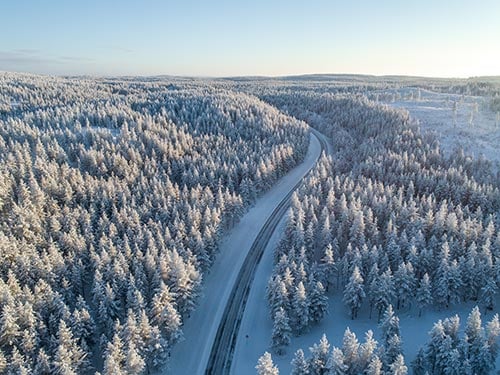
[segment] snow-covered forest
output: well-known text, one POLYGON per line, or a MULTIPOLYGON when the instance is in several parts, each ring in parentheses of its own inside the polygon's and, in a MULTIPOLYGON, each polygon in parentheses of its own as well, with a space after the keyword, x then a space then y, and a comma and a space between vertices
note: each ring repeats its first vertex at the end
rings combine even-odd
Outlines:
POLYGON ((69 374, 101 371, 106 374, 138 374, 161 365, 167 360, 170 349, 182 334, 182 323, 195 307, 203 277, 216 256, 219 240, 256 198, 303 158, 309 142, 307 126, 255 98, 204 85, 134 80, 69 79, 2 73, 0 77, 0 275, 0 373, 19 374, 69 374))
MULTIPOLYGON (((399 325, 399 319, 395 314, 390 304, 379 324, 381 335, 381 346, 370 329, 365 334, 364 341, 360 343, 355 334, 348 327, 343 335, 341 347, 331 347, 325 334, 320 341, 309 348, 308 358, 302 349, 297 350, 292 361, 291 375, 316 374, 347 375, 352 374, 381 375, 381 374, 406 375, 410 371, 401 349, 401 335, 399 325)), ((500 333, 500 324, 497 314, 484 327, 478 307, 470 312, 462 336, 459 317, 455 316, 437 321, 429 332, 430 339, 410 365, 415 375, 436 374, 489 374, 494 368, 494 363, 499 349, 497 340, 500 333)), ((259 360, 256 367, 258 375, 270 375, 279 373, 278 367, 274 365, 272 355, 266 352, 259 360)))
MULTIPOLYGON (((495 115, 498 117, 499 82, 363 76, 306 76, 280 79, 240 78, 241 79, 133 78, 66 78, 0 72, 0 374, 142 374, 151 372, 169 373, 168 363, 173 347, 203 323, 196 311, 200 295, 219 292, 214 286, 226 279, 214 277, 210 288, 204 288, 204 278, 227 271, 216 266, 219 247, 234 247, 244 268, 247 255, 237 242, 221 245, 238 224, 247 223, 256 236, 269 220, 257 218, 262 209, 257 203, 263 200, 272 214, 274 206, 290 205, 277 246, 267 253, 274 259, 262 305, 273 324, 267 336, 256 332, 259 354, 269 351, 248 369, 248 373, 277 374, 286 357, 293 374, 488 374, 494 370, 500 330, 498 315, 500 285, 500 170, 493 159, 456 147, 463 144, 455 142, 479 134, 490 156, 498 153, 495 142, 500 127, 495 127, 495 115), (410 357, 403 350, 405 340, 399 317, 412 314, 419 330, 431 332, 421 350, 410 357), (327 334, 314 345, 297 350, 292 342, 322 324, 348 321, 352 326, 342 325, 343 338, 327 334), (419 320, 439 310, 449 317, 424 326, 419 320), (328 137, 331 143, 317 160, 323 146, 309 128, 328 137), (462 306, 462 325, 450 310, 462 306), (429 122, 439 108, 443 125, 429 122), (281 198, 264 197, 275 188, 281 198), (245 212, 260 207, 246 222, 245 212), (451 123, 452 134, 441 131, 451 123), (295 176, 282 185, 281 177, 295 176), (360 330, 359 321, 370 322, 360 330)), ((273 233, 260 237, 262 252, 273 233)), ((212 342, 198 348, 197 354, 211 347, 212 342)))
MULTIPOLYGON (((359 96, 288 92, 265 94, 267 100, 331 137, 335 152, 330 156, 324 155, 321 161, 293 198, 284 235, 275 252, 275 267, 268 286, 270 312, 275 324, 272 339, 272 347, 278 355, 286 349, 291 333, 300 334, 325 317, 328 304, 327 290, 342 294, 344 303, 352 319, 356 319, 362 307, 378 321, 391 303, 398 310, 416 309, 419 314, 430 308, 444 308, 470 300, 475 301, 487 310, 493 310, 500 281, 500 238, 498 213, 500 208, 499 176, 493 172, 491 163, 484 159, 472 159, 459 150, 447 158, 439 148, 439 143, 432 135, 422 134, 412 123, 407 112, 379 105, 359 96)), ((387 372, 393 363, 383 363, 387 372)), ((433 368, 429 373, 443 373, 433 368)), ((347 370, 338 373, 358 373, 347 370)))

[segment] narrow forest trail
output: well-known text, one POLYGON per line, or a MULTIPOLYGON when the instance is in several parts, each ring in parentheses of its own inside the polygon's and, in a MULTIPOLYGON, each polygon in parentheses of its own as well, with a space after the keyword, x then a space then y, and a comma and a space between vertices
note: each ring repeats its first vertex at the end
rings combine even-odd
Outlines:
MULTIPOLYGON (((320 156, 323 147, 324 139, 314 131, 311 135, 309 148, 304 161, 279 180, 271 189, 258 199, 254 206, 244 215, 240 221, 228 234, 221 244, 217 259, 203 283, 203 294, 197 307, 183 326, 184 340, 180 342, 173 348, 169 367, 163 370, 162 374, 202 374, 206 371, 215 339, 232 295, 239 276, 246 259, 257 239, 260 243, 259 248, 264 249, 276 226, 286 210, 278 218, 273 214, 277 207, 283 206, 283 201, 289 201, 290 196, 305 175, 313 168, 320 156), (273 230, 265 236, 265 241, 259 235, 270 219, 274 218, 273 230)), ((230 349, 226 346, 224 352, 230 349)))

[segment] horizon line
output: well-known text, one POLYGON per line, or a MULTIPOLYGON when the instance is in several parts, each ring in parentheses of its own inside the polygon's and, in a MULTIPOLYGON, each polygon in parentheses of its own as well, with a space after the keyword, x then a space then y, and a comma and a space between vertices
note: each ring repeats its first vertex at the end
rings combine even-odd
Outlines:
POLYGON ((464 80, 487 78, 500 78, 500 72, 496 75, 483 75, 461 76, 416 75, 406 74, 383 74, 361 73, 299 73, 279 75, 247 74, 249 75, 199 75, 195 74, 191 75, 162 73, 156 74, 123 74, 119 75, 107 74, 90 74, 86 73, 78 74, 58 74, 40 73, 25 71, 18 71, 0 70, 1 74, 9 73, 62 78, 131 78, 135 77, 146 78, 156 78, 165 77, 172 78, 195 79, 250 79, 254 78, 259 79, 272 79, 318 77, 361 77, 384 78, 406 78, 429 79, 464 80))

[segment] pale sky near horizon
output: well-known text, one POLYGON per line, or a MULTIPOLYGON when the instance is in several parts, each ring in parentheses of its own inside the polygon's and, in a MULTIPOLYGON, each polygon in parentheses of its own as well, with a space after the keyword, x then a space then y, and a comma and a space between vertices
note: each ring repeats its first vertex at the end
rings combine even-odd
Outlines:
POLYGON ((2 0, 0 7, 2 18, 0 25, 0 71, 17 71, 47 74, 136 75, 186 75, 190 76, 287 75, 311 73, 329 73, 392 74, 447 77, 464 77, 484 75, 500 75, 500 0, 421 0, 417 1, 373 0, 342 1, 334 0, 213 0, 209 1, 193 0, 167 1, 153 0, 81 0, 2 0))

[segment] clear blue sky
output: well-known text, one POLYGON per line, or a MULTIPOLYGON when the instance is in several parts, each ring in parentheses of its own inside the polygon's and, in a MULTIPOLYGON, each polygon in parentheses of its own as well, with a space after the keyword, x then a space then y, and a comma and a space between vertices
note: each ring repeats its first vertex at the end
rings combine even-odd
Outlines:
POLYGON ((0 70, 58 74, 126 75, 130 74, 151 75, 160 74, 210 76, 256 75, 283 75, 309 73, 342 73, 397 74, 457 77, 481 75, 500 75, 500 0, 397 0, 244 0, 180 0, 176 1, 164 0, 1 0, 0 5, 0 70))

